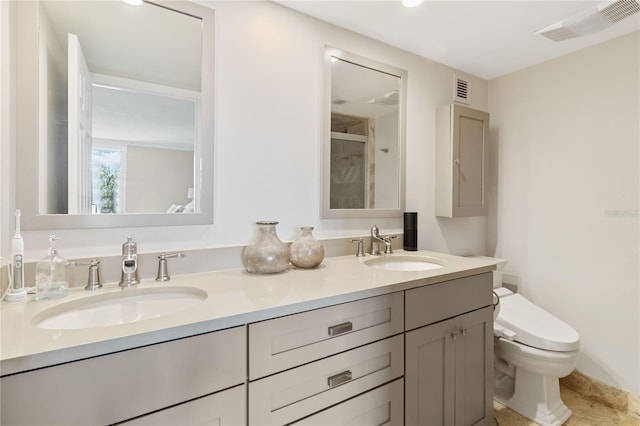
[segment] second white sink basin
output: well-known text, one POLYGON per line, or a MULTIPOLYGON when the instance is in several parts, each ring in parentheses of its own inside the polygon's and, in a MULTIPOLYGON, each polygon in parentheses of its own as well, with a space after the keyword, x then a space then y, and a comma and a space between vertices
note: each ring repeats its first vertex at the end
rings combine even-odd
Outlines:
POLYGON ((444 266, 443 262, 433 258, 418 256, 388 256, 365 261, 364 263, 369 266, 374 268, 391 271, 423 271, 443 268, 444 266))
POLYGON ((195 306, 207 298, 207 293, 199 289, 187 287, 159 287, 155 288, 129 288, 116 292, 97 295, 60 304, 41 313, 35 317, 33 323, 36 327, 46 329, 82 329, 132 323, 175 313, 195 306))

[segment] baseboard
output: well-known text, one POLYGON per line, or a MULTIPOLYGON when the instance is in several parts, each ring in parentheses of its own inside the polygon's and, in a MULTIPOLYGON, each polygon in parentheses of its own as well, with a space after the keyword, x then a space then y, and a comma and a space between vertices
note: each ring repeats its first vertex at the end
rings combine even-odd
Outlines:
POLYGON ((631 417, 640 419, 640 395, 634 395, 601 382, 587 376, 577 371, 575 371, 568 376, 560 379, 560 386, 570 389, 582 396, 583 398, 591 400, 628 414, 631 417))

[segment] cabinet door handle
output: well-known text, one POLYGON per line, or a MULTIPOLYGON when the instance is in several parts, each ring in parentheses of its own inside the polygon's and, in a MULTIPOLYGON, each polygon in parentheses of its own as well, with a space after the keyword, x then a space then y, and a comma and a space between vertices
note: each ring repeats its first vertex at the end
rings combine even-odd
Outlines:
POLYGON ((328 327, 328 332, 329 336, 335 336, 348 332, 352 331, 353 327, 352 323, 350 322, 347 322, 328 327))
POLYGON ((455 165, 459 166, 460 164, 460 159, 458 158, 457 157, 454 161, 455 165))
POLYGON ((454 340, 456 340, 459 338, 466 336, 466 334, 467 334, 465 329, 461 329, 450 333, 450 337, 454 340))
POLYGON ((349 369, 345 371, 332 376, 328 377, 327 382, 329 387, 334 387, 349 381, 352 380, 352 373, 349 369))

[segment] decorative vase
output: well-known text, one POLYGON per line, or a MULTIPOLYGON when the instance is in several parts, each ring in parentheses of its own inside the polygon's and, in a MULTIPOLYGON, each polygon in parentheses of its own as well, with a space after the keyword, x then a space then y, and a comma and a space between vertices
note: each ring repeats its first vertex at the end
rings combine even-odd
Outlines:
POLYGON ((245 248, 242 254, 243 262, 246 268, 247 272, 257 274, 269 274, 282 272, 288 269, 290 257, 288 246, 279 239, 276 233, 276 229, 277 221, 261 221, 256 223, 258 230, 258 234, 254 241, 245 248))
POLYGON ((300 227, 301 233, 300 237, 293 242, 290 247, 291 263, 297 267, 302 268, 315 268, 324 260, 324 248, 320 242, 313 237, 312 232, 314 228, 309 226, 300 227))

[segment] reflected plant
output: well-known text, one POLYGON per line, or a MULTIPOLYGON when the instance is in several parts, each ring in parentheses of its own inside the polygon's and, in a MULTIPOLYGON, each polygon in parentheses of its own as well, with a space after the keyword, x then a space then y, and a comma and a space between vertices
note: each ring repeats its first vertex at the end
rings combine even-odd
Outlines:
POLYGON ((100 213, 116 213, 118 185, 118 175, 117 171, 112 171, 108 166, 102 165, 99 172, 100 207, 100 213))

